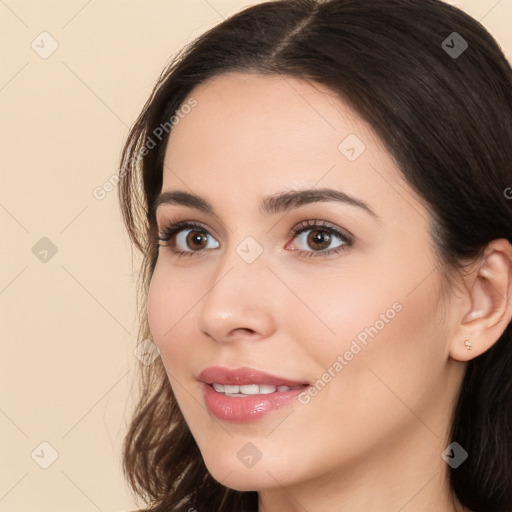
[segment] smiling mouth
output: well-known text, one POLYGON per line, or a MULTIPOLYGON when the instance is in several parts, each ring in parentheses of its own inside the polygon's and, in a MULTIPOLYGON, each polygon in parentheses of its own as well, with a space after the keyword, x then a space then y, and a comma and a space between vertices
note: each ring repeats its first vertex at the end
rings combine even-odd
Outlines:
POLYGON ((243 423, 255 421, 282 408, 293 404, 309 385, 304 383, 290 386, 283 384, 222 384, 214 382, 208 383, 202 381, 203 399, 210 414, 223 421, 234 423, 243 423))

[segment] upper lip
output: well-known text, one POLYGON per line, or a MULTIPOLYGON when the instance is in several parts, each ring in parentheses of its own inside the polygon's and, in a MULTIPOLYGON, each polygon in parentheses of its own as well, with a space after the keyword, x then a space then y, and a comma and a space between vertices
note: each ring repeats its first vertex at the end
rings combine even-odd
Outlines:
POLYGON ((307 383, 293 380, 277 376, 248 367, 243 367, 231 369, 219 366, 205 368, 199 375, 198 379, 208 384, 216 383, 223 385, 267 384, 277 386, 284 385, 289 387, 303 385, 307 385, 307 383))

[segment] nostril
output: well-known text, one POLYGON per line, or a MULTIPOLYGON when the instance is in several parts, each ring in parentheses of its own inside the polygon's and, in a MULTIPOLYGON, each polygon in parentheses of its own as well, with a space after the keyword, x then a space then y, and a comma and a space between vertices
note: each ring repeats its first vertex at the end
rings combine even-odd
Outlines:
POLYGON ((260 336, 257 332, 252 329, 248 328, 235 328, 229 333, 229 337, 231 338, 235 337, 242 336, 253 338, 261 337, 260 336))

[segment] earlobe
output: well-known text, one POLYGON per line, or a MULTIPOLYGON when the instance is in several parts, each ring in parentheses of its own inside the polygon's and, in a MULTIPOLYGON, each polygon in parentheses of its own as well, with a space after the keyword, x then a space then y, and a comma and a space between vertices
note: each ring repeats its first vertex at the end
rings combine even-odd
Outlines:
POLYGON ((512 318, 512 245, 505 239, 496 239, 489 243, 479 264, 468 278, 468 290, 470 302, 470 307, 463 316, 454 336, 451 341, 450 356, 454 359, 460 361, 468 361, 480 355, 492 347, 501 336, 512 318))

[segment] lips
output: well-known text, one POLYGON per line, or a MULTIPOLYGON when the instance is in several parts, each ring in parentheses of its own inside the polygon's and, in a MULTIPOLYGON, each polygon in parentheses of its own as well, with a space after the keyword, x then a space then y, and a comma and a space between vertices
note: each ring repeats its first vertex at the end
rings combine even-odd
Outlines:
POLYGON ((307 383, 277 376, 247 367, 232 369, 217 366, 208 368, 202 371, 198 378, 201 384, 203 399, 208 411, 215 417, 223 421, 235 423, 243 423, 255 421, 294 403, 299 395, 308 387, 307 383))
POLYGON ((295 387, 308 385, 307 382, 288 379, 257 370, 252 368, 246 367, 231 369, 219 366, 206 368, 199 375, 198 380, 211 385, 215 383, 222 385, 241 386, 255 384, 260 385, 281 386, 295 387))

